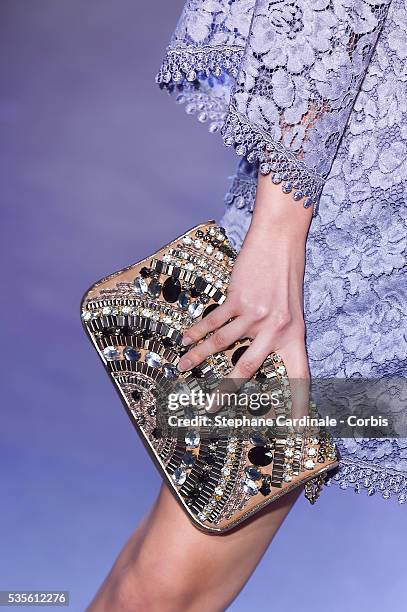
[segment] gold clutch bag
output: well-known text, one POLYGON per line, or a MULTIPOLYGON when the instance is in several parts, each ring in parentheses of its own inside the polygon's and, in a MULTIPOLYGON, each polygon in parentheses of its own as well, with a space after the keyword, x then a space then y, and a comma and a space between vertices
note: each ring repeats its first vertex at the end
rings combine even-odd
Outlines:
MULTIPOLYGON (((274 417, 267 422, 264 413, 234 405, 232 413, 238 426, 218 426, 213 415, 209 420, 204 405, 172 402, 173 398, 199 396, 199 390, 214 390, 252 340, 243 338, 226 350, 211 356, 191 371, 181 373, 176 369, 179 359, 188 349, 182 345, 183 332, 226 299, 227 289, 236 256, 223 228, 210 220, 191 229, 148 257, 95 283, 86 293, 81 304, 82 323, 144 444, 173 494, 197 527, 208 532, 217 533, 231 529, 294 488, 304 484, 306 497, 314 504, 328 471, 337 466, 337 453, 330 434, 306 427, 300 431, 287 425, 275 428, 276 417, 283 414, 290 405, 290 386, 283 361, 279 355, 271 352, 250 383, 271 389, 276 401, 265 409, 274 417)), ((316 409, 310 401, 310 415, 316 409)))

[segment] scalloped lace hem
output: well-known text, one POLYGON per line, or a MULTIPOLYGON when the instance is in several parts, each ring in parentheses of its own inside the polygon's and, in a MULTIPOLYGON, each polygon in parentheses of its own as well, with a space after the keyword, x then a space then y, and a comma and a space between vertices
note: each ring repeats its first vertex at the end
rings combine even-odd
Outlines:
POLYGON ((199 121, 203 123, 209 121, 209 132, 221 132, 224 144, 229 147, 233 146, 237 155, 242 156, 250 163, 259 163, 260 172, 265 175, 270 174, 273 184, 281 184, 282 191, 286 194, 290 194, 295 201, 303 200, 303 206, 307 208, 314 205, 313 216, 317 214, 318 203, 324 183, 324 178, 311 170, 280 143, 274 142, 268 134, 253 124, 230 105, 230 95, 234 81, 238 73, 244 49, 237 46, 221 46, 183 47, 169 47, 156 78, 157 84, 175 97, 177 103, 184 104, 187 114, 196 114, 199 121))
POLYGON ((242 209, 250 215, 253 211, 257 187, 257 178, 244 176, 236 174, 231 177, 232 181, 228 191, 224 197, 224 203, 229 207, 234 206, 238 209, 242 209))
POLYGON ((211 76, 220 77, 225 70, 233 77, 237 76, 244 50, 242 47, 225 45, 213 46, 209 46, 197 47, 168 47, 160 69, 156 77, 156 82, 164 87, 174 83, 176 84, 184 81, 193 82, 196 80, 202 80, 211 76))
POLYGON ((280 143, 273 141, 271 137, 249 121, 246 117, 242 115, 230 105, 226 119, 221 131, 225 145, 234 147, 237 154, 245 157, 249 163, 259 163, 260 174, 266 175, 271 174, 273 184, 281 184, 284 194, 291 194, 295 202, 304 199, 303 207, 307 208, 314 204, 314 214, 316 214, 319 199, 324 183, 324 178, 308 168, 280 143))
POLYGON ((236 46, 229 46, 173 47, 169 46, 155 81, 173 97, 178 104, 185 104, 186 114, 195 115, 200 123, 209 123, 209 132, 214 133, 220 131, 226 119, 230 97, 230 93, 237 74, 243 53, 243 49, 236 46))
POLYGON ((371 463, 357 460, 345 459, 341 459, 339 469, 337 473, 328 479, 327 486, 336 485, 342 490, 351 489, 356 493, 365 491, 369 497, 379 493, 385 499, 397 499, 400 505, 407 503, 407 474, 390 468, 381 468, 371 463))

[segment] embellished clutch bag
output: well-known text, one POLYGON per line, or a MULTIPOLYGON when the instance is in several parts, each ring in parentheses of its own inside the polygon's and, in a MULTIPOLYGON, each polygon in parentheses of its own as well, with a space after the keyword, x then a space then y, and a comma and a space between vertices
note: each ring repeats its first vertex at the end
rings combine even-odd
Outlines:
MULTIPOLYGON (((238 525, 258 511, 298 486, 304 485, 306 497, 314 504, 328 471, 338 466, 335 444, 327 433, 306 428, 300 431, 288 426, 275 428, 272 423, 290 406, 290 386, 282 358, 274 353, 269 355, 250 383, 270 388, 277 400, 273 403, 271 425, 267 424, 263 413, 248 408, 244 414, 257 419, 252 427, 251 419, 239 420, 243 427, 220 427, 212 420, 207 424, 205 406, 176 403, 174 408, 168 400, 183 393, 190 398, 204 389, 214 389, 225 374, 230 371, 252 340, 242 339, 226 350, 211 356, 191 371, 180 373, 176 365, 187 348, 181 345, 183 332, 225 300, 229 280, 237 253, 232 247, 223 228, 211 220, 191 229, 150 256, 95 283, 86 293, 81 304, 82 323, 144 444, 173 494, 197 527, 208 532, 224 532, 238 525)), ((233 415, 242 417, 242 409, 235 405, 233 415)))

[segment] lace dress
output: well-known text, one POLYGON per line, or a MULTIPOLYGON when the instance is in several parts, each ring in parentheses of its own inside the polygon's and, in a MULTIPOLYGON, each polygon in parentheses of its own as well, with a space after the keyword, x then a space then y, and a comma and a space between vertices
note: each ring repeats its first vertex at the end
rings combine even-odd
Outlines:
MULTIPOLYGON (((257 172, 265 174, 287 194, 287 206, 314 206, 314 213, 306 251, 305 306, 308 352, 312 377, 405 377, 406 355, 406 287, 402 277, 406 259, 406 239, 404 207, 407 189, 407 3, 403 0, 187 0, 157 77, 157 82, 214 132, 220 132, 226 145, 232 147, 242 158, 225 199, 226 208, 220 222, 224 226, 235 247, 239 248, 250 223, 255 196, 257 172)), ((346 488, 407 502, 407 439, 338 439, 341 457, 340 470, 330 482, 346 488)))

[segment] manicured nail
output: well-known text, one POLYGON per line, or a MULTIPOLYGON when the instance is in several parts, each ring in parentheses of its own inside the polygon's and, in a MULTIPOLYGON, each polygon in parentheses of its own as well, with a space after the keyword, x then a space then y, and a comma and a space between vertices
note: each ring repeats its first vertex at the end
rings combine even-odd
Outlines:
POLYGON ((192 367, 192 363, 190 359, 186 358, 182 358, 179 362, 177 367, 179 371, 185 371, 191 368, 192 367))
POLYGON ((182 340, 182 344, 183 346, 187 346, 191 344, 193 342, 192 338, 191 338, 187 336, 183 336, 182 340))

